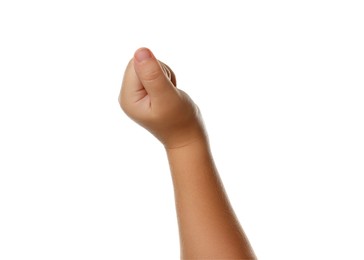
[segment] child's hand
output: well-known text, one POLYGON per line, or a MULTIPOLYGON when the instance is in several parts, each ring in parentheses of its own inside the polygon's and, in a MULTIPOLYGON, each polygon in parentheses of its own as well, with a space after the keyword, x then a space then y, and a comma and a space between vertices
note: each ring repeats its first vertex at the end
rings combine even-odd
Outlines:
POLYGON ((126 69, 119 98, 119 102, 121 107, 128 116, 149 131, 161 141, 166 148, 176 148, 185 146, 197 140, 206 138, 202 122, 198 108, 188 95, 184 92, 176 88, 176 82, 174 74, 169 67, 157 60, 151 52, 151 51, 145 48, 138 49, 133 58, 129 63, 126 69))

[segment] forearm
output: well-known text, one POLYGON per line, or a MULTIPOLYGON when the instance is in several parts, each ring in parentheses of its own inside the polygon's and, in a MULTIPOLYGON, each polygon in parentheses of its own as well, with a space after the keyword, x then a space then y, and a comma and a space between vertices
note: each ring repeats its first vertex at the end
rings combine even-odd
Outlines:
POLYGON ((184 147, 173 149, 167 149, 167 153, 170 165, 174 188, 177 214, 180 233, 181 247, 181 257, 197 259, 208 258, 214 259, 223 258, 255 259, 254 254, 244 233, 230 205, 212 158, 207 139, 202 139, 184 147))

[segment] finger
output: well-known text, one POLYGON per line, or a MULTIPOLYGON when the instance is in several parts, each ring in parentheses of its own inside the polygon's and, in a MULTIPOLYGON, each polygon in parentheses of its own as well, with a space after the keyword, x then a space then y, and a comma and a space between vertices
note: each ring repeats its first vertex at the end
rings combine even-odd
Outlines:
POLYGON ((160 61, 159 62, 161 65, 165 73, 168 78, 172 83, 175 87, 177 86, 176 77, 172 69, 166 64, 160 61))
POLYGON ((144 88, 137 75, 134 68, 133 61, 132 59, 127 66, 125 70, 121 91, 119 97, 119 101, 125 103, 132 103, 136 102, 146 95, 143 92, 144 88))
MULTIPOLYGON (((158 61, 150 50, 146 48, 141 48, 136 51, 134 58, 134 68, 137 75, 140 81, 144 87, 150 97, 153 98, 166 94, 174 90, 172 82, 168 77, 165 72, 162 65, 158 61)), ((170 74, 172 80, 172 75, 171 70, 168 70, 170 74)))

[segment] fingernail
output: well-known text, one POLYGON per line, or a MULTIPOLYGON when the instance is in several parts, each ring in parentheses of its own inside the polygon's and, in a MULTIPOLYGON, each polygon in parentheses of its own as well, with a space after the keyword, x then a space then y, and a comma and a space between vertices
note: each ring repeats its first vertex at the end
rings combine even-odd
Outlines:
POLYGON ((143 61, 151 58, 152 56, 152 54, 150 50, 146 48, 141 48, 137 50, 134 56, 135 56, 135 58, 138 62, 142 62, 143 61))

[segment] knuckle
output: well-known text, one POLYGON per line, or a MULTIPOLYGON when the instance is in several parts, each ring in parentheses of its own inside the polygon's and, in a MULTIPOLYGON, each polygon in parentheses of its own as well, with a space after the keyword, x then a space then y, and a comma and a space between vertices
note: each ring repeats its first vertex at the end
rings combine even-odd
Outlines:
POLYGON ((167 65, 161 62, 160 63, 164 73, 165 74, 167 78, 171 80, 171 71, 167 65))
POLYGON ((121 107, 125 106, 124 105, 123 100, 121 95, 119 95, 118 98, 118 102, 121 107))
POLYGON ((151 70, 146 71, 143 77, 145 81, 155 81, 160 79, 163 75, 160 70, 155 69, 151 69, 151 70))
POLYGON ((118 101, 120 106, 125 113, 127 109, 127 105, 125 104, 125 100, 121 97, 123 96, 119 96, 118 101))

